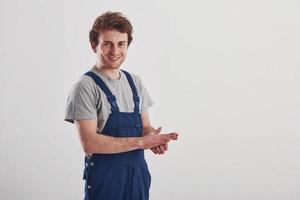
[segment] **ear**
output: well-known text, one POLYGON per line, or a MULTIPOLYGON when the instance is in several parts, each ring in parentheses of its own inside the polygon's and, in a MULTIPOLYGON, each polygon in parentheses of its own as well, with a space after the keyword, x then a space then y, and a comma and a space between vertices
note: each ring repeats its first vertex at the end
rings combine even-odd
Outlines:
POLYGON ((96 47, 97 49, 97 44, 93 42, 89 43, 91 44, 91 48, 92 48, 94 53, 97 53, 96 47))

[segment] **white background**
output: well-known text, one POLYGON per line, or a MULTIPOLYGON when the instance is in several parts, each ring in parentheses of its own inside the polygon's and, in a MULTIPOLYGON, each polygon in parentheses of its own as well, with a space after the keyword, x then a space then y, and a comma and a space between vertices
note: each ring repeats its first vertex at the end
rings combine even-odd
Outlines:
POLYGON ((83 198, 83 153, 75 127, 63 120, 67 96, 72 86, 95 62, 95 56, 89 46, 88 33, 95 18, 104 12, 110 10, 123 12, 131 21, 134 27, 134 38, 124 68, 140 76, 155 102, 155 106, 150 110, 153 126, 163 126, 164 131, 180 131, 180 139, 170 144, 169 152, 163 156, 153 155, 150 151, 146 154, 152 175, 151 200, 201 200, 300 200, 300 106, 300 19, 300 2, 295 0, 248 0, 178 1, 142 1, 138 0, 118 1, 107 0, 75 1, 1 0, 0 7, 0 143, 0 200, 78 200, 83 198))

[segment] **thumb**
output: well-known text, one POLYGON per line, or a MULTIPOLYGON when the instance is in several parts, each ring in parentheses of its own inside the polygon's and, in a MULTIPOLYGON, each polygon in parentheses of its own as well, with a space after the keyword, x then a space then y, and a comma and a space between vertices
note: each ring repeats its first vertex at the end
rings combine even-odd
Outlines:
POLYGON ((161 132, 162 128, 163 127, 160 127, 154 131, 155 134, 159 134, 161 132))

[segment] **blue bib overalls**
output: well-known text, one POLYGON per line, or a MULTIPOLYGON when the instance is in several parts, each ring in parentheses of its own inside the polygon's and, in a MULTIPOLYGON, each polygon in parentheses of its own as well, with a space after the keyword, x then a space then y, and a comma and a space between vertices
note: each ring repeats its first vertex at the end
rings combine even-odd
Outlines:
MULTIPOLYGON (((84 171, 85 187, 85 195, 84 200, 149 200, 149 190, 151 181, 151 177, 144 157, 144 150, 140 149, 122 153, 110 154, 94 154, 89 158, 85 156, 85 167, 84 171)), ((140 100, 138 96, 137 91, 131 76, 128 72, 123 71, 127 78, 133 94, 134 108, 134 112, 120 112, 116 100, 116 98, 111 92, 100 77, 92 72, 90 71, 84 74, 90 76, 105 94, 111 106, 111 112, 103 130, 102 134, 115 137, 141 137, 142 135, 143 126, 139 109, 140 100)))

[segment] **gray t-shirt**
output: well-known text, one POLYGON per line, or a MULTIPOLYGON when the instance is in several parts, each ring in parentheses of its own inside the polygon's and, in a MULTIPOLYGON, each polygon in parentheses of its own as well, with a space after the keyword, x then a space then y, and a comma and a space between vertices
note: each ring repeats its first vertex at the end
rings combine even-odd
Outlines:
MULTIPOLYGON (((97 120, 97 132, 101 133, 111 112, 111 107, 107 99, 105 94, 94 81, 90 76, 83 75, 79 80, 72 88, 67 100, 67 104, 65 114, 65 120, 74 124, 74 120, 79 120, 86 119, 97 120)), ((105 76, 94 66, 90 71, 96 73, 104 82, 112 93, 116 98, 120 113, 121 112, 133 112, 134 110, 133 94, 125 74, 121 70, 120 75, 120 79, 117 80, 111 79, 105 76)), ((137 92, 140 98, 140 108, 141 112, 147 111, 148 108, 153 105, 153 102, 147 91, 145 87, 142 83, 140 78, 134 74, 130 73, 137 89, 137 92)))

